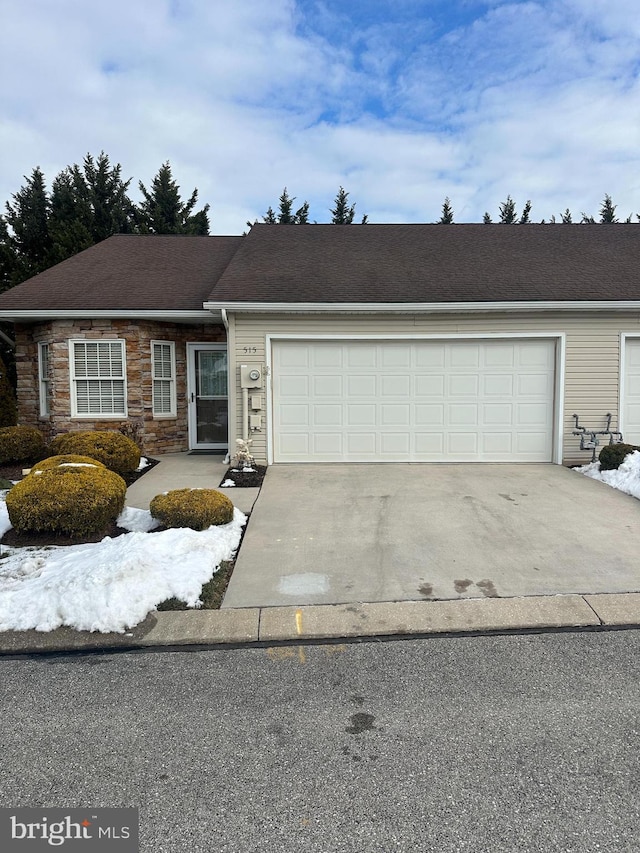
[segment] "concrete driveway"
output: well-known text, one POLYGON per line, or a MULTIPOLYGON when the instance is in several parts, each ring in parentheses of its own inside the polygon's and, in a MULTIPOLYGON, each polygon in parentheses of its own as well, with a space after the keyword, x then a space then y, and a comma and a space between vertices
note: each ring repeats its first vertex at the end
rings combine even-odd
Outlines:
POLYGON ((223 607, 237 607, 567 594, 640 591, 640 502, 566 468, 550 464, 513 465, 505 464, 342 464, 328 465, 271 466, 253 511, 223 607))

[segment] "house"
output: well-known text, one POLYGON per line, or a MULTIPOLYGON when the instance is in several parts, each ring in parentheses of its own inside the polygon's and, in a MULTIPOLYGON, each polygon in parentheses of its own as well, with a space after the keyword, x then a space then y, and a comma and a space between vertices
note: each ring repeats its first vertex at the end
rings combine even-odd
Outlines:
POLYGON ((589 428, 603 429, 608 411, 629 442, 640 443, 640 225, 374 225, 358 226, 257 224, 245 237, 114 236, 1 295, 0 319, 15 323, 20 422, 36 425, 51 434, 77 429, 118 428, 127 421, 137 424, 147 452, 228 449, 238 437, 251 436, 253 453, 260 462, 493 461, 576 463, 586 459, 573 434, 575 412, 589 428))

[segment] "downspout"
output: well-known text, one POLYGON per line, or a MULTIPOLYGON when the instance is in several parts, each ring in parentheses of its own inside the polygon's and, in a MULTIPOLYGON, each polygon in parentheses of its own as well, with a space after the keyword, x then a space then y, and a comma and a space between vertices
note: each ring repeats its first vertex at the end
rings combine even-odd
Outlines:
MULTIPOLYGON (((227 343, 227 347, 229 350, 229 323, 226 309, 222 307, 221 312, 222 320, 226 331, 227 343)), ((228 465, 230 462, 229 431, 230 419, 227 417, 228 423, 227 429, 228 437, 227 435, 228 443, 228 450, 223 462, 228 465)), ((227 356, 228 387, 231 388, 231 383, 230 360, 227 356)))

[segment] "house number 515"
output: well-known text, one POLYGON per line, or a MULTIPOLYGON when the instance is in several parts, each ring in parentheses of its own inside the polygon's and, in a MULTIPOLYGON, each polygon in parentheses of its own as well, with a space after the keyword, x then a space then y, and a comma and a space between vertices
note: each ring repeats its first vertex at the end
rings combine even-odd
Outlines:
POLYGON ((243 350, 245 354, 256 354, 257 352, 257 347, 252 347, 244 346, 243 350))

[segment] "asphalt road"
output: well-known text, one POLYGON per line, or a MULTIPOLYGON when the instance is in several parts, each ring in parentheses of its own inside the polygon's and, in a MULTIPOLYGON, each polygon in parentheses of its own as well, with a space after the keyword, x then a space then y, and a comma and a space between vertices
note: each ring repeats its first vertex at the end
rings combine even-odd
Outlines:
POLYGON ((515 851, 634 851, 640 848, 640 768, 638 742, 640 723, 640 631, 429 639, 394 642, 240 650, 97 655, 0 660, 0 806, 140 806, 141 851, 248 853, 259 851, 318 853, 412 851, 443 853, 511 853, 515 851))

